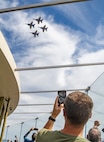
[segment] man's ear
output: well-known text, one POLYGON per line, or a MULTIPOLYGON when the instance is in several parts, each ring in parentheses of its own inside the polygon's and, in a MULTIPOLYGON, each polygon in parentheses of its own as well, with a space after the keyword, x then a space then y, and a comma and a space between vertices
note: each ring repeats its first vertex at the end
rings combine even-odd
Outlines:
POLYGON ((65 109, 63 109, 63 115, 65 118, 65 109))

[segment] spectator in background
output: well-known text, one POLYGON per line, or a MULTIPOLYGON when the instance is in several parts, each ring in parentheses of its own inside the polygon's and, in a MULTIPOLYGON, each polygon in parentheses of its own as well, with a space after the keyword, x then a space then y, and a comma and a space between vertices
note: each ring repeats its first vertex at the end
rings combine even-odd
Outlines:
POLYGON ((12 140, 7 140, 7 142, 12 142, 12 140))
POLYGON ((101 142, 101 133, 99 129, 98 128, 100 125, 100 123, 97 119, 95 122, 94 120, 94 125, 93 126, 89 131, 87 137, 88 140, 92 142, 101 142))
POLYGON ((35 142, 36 135, 35 131, 32 135, 32 140, 29 140, 27 137, 30 132, 34 130, 38 131, 38 128, 31 128, 24 136, 24 142, 35 142))
POLYGON ((96 128, 91 128, 88 133, 87 137, 90 142, 101 142, 101 133, 99 129, 95 127, 96 128))
POLYGON ((15 138, 14 142, 19 142, 17 136, 15 134, 15 138))

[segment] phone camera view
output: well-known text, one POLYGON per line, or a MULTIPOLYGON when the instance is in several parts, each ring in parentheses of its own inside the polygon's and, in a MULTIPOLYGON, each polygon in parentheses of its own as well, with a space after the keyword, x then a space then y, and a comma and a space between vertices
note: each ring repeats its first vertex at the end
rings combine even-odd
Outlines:
POLYGON ((64 90, 62 91, 58 91, 59 100, 58 101, 59 105, 64 103, 64 101, 66 97, 66 91, 64 90))

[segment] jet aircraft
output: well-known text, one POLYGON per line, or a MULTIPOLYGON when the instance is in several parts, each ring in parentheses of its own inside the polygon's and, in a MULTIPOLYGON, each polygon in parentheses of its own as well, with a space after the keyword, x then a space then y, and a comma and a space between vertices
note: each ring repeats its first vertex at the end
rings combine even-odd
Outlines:
POLYGON ((46 29, 47 32, 48 26, 47 28, 45 24, 43 27, 39 27, 43 30, 43 33, 46 29))
POLYGON ((30 32, 35 36, 33 37, 39 36, 39 32, 37 30, 34 32, 30 32))
POLYGON ((34 19, 39 23, 37 24, 42 23, 43 20, 40 16, 38 19, 34 19))
POLYGON ((35 24, 33 24, 33 20, 32 22, 27 24, 30 28, 31 30, 32 26, 33 28, 35 24))

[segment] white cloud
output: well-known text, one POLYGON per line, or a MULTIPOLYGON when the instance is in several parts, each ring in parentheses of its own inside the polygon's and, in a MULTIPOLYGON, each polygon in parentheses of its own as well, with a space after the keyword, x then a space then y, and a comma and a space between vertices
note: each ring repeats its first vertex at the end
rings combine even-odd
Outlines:
MULTIPOLYGON (((59 12, 63 13, 65 18, 68 19, 77 26, 83 31, 87 31, 85 32, 89 33, 87 32, 91 33, 91 31, 95 31, 95 27, 96 28, 92 22, 91 17, 92 19, 91 14, 89 10, 88 12, 89 6, 88 4, 91 2, 86 1, 84 2, 77 2, 73 4, 71 3, 72 4, 62 5, 57 8, 58 7, 56 7, 59 12)), ((90 6, 92 9, 91 3, 90 6)))
POLYGON ((1 9, 5 8, 14 7, 18 5, 18 2, 14 0, 12 0, 12 2, 8 0, 9 1, 0 0, 0 8, 3 8, 1 9))
POLYGON ((100 24, 97 28, 96 31, 95 40, 96 44, 98 44, 100 46, 104 46, 104 34, 103 36, 104 29, 104 25, 100 24))

